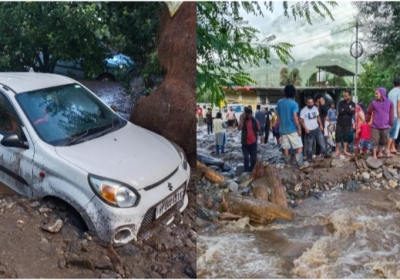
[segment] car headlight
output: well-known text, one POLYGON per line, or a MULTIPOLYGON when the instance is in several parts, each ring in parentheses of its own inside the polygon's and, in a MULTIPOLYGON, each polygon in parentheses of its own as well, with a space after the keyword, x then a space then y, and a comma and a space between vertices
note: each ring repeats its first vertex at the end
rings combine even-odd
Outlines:
POLYGON ((102 200, 111 205, 123 208, 131 207, 136 206, 139 202, 140 196, 137 191, 119 182, 114 181, 93 175, 89 175, 88 179, 90 185, 95 192, 102 200))
POLYGON ((180 146, 175 143, 171 141, 170 142, 175 148, 179 154, 181 158, 181 162, 185 170, 187 170, 187 159, 186 155, 184 151, 180 146))

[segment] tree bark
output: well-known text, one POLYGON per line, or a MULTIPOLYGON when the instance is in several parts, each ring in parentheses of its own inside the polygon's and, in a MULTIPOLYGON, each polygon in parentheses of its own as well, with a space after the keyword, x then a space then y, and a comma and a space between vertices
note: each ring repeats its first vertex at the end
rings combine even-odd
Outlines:
POLYGON ((255 199, 256 198, 247 197, 234 193, 227 193, 224 198, 225 203, 227 203, 228 207, 228 211, 234 214, 241 216, 249 216, 250 220, 257 223, 264 224, 272 221, 275 219, 293 220, 292 214, 289 208, 279 205, 255 199))

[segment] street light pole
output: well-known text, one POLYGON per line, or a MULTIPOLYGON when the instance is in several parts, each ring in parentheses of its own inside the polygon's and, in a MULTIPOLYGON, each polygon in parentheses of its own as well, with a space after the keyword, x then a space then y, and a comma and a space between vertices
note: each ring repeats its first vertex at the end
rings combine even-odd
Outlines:
POLYGON ((352 100, 356 103, 358 103, 357 89, 358 73, 358 39, 358 20, 356 20, 356 46, 355 50, 356 54, 355 56, 356 60, 355 69, 355 85, 354 100, 352 100))

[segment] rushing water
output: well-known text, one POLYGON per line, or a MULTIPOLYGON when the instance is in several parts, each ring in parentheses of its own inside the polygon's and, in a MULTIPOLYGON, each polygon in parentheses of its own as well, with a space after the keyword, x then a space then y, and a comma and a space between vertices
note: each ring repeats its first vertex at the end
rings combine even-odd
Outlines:
POLYGON ((321 199, 311 198, 307 199, 298 207, 294 211, 294 221, 288 222, 276 222, 266 226, 243 230, 230 228, 221 230, 211 235, 200 235, 197 240, 197 252, 198 256, 197 267, 199 278, 376 278, 380 277, 393 278, 400 278, 400 192, 395 190, 361 190, 357 192, 326 192, 321 199))
MULTIPOLYGON (((245 229, 226 227, 210 235, 200 234, 197 240, 197 277, 202 278, 380 278, 400 278, 400 191, 392 190, 360 190, 356 192, 346 191, 326 191, 321 198, 310 197, 293 210, 294 221, 277 221, 265 226, 254 225, 245 229)), ((242 162, 239 133, 231 131, 228 135, 228 155, 221 156, 234 167, 242 162)), ((214 146, 214 135, 206 135, 204 127, 198 130, 198 151, 211 154, 214 146)), ((258 147, 259 158, 279 158, 279 152, 271 145, 258 147)))

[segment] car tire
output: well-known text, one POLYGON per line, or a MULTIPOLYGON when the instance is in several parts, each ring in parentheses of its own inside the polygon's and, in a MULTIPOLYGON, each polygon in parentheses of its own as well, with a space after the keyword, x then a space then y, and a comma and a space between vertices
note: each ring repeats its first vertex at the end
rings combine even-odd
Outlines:
POLYGON ((106 82, 115 82, 116 80, 114 76, 110 74, 106 73, 105 74, 101 74, 98 78, 99 81, 106 82))

